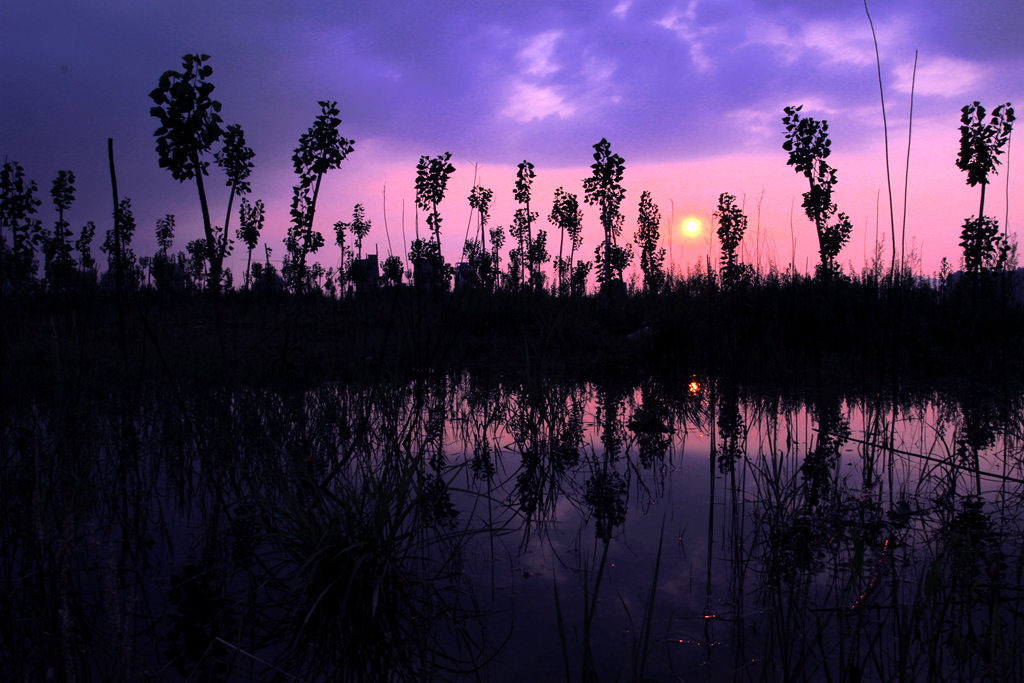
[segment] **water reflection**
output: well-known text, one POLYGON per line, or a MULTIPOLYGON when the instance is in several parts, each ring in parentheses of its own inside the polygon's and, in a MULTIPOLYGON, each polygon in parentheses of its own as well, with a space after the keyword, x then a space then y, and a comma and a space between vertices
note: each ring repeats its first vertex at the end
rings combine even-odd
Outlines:
POLYGON ((1016 680, 1024 674, 1022 426, 1019 397, 972 392, 901 397, 844 395, 822 391, 801 397, 752 393, 737 382, 696 379, 679 386, 651 379, 639 384, 499 384, 467 376, 372 387, 323 386, 296 395, 248 391, 191 394, 184 388, 129 403, 117 396, 93 396, 55 410, 36 405, 8 415, 3 426, 0 544, 5 601, 0 601, 0 676, 96 679, 182 676, 196 680, 482 678, 490 680, 690 678, 696 675, 757 680, 1016 680))

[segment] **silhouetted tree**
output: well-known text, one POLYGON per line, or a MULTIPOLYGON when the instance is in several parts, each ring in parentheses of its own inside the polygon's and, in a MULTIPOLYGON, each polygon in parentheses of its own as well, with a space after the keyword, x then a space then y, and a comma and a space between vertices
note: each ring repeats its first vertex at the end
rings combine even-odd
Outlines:
POLYGON ((362 204, 356 204, 353 209, 352 222, 335 222, 336 242, 341 250, 341 264, 339 268, 339 283, 343 283, 348 279, 355 279, 357 274, 353 272, 353 262, 351 254, 346 259, 345 234, 346 230, 352 234, 356 250, 355 259, 361 259, 361 248, 362 242, 373 224, 365 218, 365 210, 362 204))
POLYGON ((966 220, 962 228, 960 245, 964 251, 964 264, 967 271, 974 274, 990 269, 1000 269, 1005 265, 1012 248, 1008 238, 1000 233, 997 219, 984 216, 985 193, 989 177, 1000 163, 999 157, 1009 140, 1015 118, 1013 109, 1010 103, 1001 104, 994 109, 989 121, 985 123, 986 109, 976 101, 962 108, 960 148, 956 162, 958 168, 968 174, 967 182, 971 187, 981 185, 979 215, 966 220))
POLYGON ((361 260, 361 249, 362 243, 372 226, 372 222, 366 218, 364 206, 360 203, 354 206, 352 220, 350 227, 354 240, 356 249, 356 258, 361 260))
POLYGON ((346 276, 349 262, 351 261, 351 257, 347 255, 346 242, 346 233, 349 228, 349 223, 342 221, 338 221, 334 223, 335 237, 335 243, 340 249, 339 272, 339 278, 342 283, 346 280, 346 276))
POLYGON ((535 291, 539 291, 545 288, 546 275, 540 267, 551 259, 547 247, 547 232, 542 229, 538 229, 536 236, 531 239, 528 251, 528 261, 530 265, 530 283, 535 291))
POLYGON ((108 269, 107 276, 111 286, 117 289, 115 283, 120 282, 122 287, 128 292, 137 289, 140 283, 141 275, 137 258, 131 246, 136 224, 132 211, 130 198, 124 198, 119 203, 118 210, 114 216, 116 227, 106 231, 106 236, 101 249, 108 254, 108 269), (122 269, 118 276, 118 268, 122 269))
POLYGON ((156 220, 156 236, 158 244, 158 253, 164 256, 168 254, 173 242, 175 227, 175 216, 172 214, 167 214, 162 218, 156 220))
POLYGON ((582 245, 582 219, 583 215, 579 205, 577 196, 560 187, 555 190, 553 206, 548 218, 551 222, 559 227, 560 233, 559 255, 555 265, 558 275, 558 292, 565 292, 565 279, 572 276, 575 251, 582 245), (570 254, 567 259, 563 258, 563 249, 564 237, 567 232, 570 238, 570 254))
POLYGON ((71 253, 72 248, 70 226, 64 215, 74 201, 75 189, 74 185, 75 179, 73 172, 61 170, 53 181, 51 188, 51 196, 58 215, 53 234, 44 244, 46 259, 46 274, 50 287, 55 290, 64 290, 70 282, 74 269, 74 263, 71 253))
MULTIPOLYGON (((451 266, 445 263, 441 254, 440 231, 442 221, 438 206, 444 197, 448 180, 456 168, 450 163, 451 153, 446 152, 436 157, 421 156, 417 166, 417 175, 415 183, 416 203, 419 208, 428 212, 427 223, 434 235, 433 249, 424 245, 414 250, 420 263, 429 263, 432 270, 432 281, 440 287, 447 289, 453 270, 451 266)), ((413 258, 413 252, 410 252, 410 260, 416 263, 417 259, 413 258)))
POLYGON ((216 161, 226 175, 226 184, 230 189, 224 226, 219 238, 216 256, 222 263, 231 250, 229 226, 233 202, 236 195, 243 198, 252 190, 248 179, 253 168, 252 160, 254 156, 253 150, 246 145, 243 130, 239 124, 227 126, 224 132, 222 149, 216 154, 216 161))
POLYGON ((323 176, 330 170, 340 168, 341 164, 354 149, 353 141, 342 137, 337 130, 342 120, 338 117, 337 103, 332 101, 319 101, 321 112, 316 118, 313 125, 301 136, 292 158, 295 172, 299 177, 299 181, 294 188, 291 209, 292 224, 289 228, 285 243, 288 253, 282 270, 286 281, 293 291, 304 291, 308 284, 308 269, 306 263, 308 256, 317 252, 324 243, 322 234, 313 230, 316 205, 323 176))
POLYGON ((151 260, 150 270, 159 290, 168 291, 173 288, 173 272, 176 266, 170 259, 169 252, 173 242, 175 227, 175 215, 167 214, 156 221, 156 236, 159 250, 151 260))
POLYGON ((721 275, 723 284, 727 287, 733 287, 742 280, 745 270, 738 260, 737 250, 747 228, 747 218, 740 207, 735 204, 736 197, 727 193, 721 193, 718 202, 718 208, 713 217, 718 223, 717 234, 720 241, 722 250, 721 259, 721 275))
POLYGON ((585 199, 588 204, 599 206, 601 221, 604 232, 604 239, 595 252, 596 260, 601 269, 598 275, 600 285, 609 291, 613 281, 621 284, 623 271, 628 265, 632 257, 632 248, 624 249, 617 246, 616 240, 622 230, 623 220, 620 207, 625 195, 625 190, 621 185, 624 173, 624 161, 619 155, 611 153, 610 144, 605 138, 594 145, 594 155, 595 163, 591 165, 592 176, 584 180, 585 199))
POLYGON ((664 261, 666 253, 664 248, 657 248, 660 235, 660 211, 652 199, 650 191, 644 191, 641 196, 639 207, 638 222, 638 228, 634 236, 636 242, 640 249, 640 261, 641 269, 644 275, 644 289, 647 294, 654 294, 660 291, 665 281, 664 261))
POLYGON ((984 121, 987 110, 976 100, 972 104, 962 107, 960 148, 956 162, 957 168, 968 173, 967 184, 973 187, 981 184, 981 192, 978 216, 984 217, 985 192, 989 175, 996 171, 996 166, 1001 163, 998 158, 1009 139, 1015 119, 1014 110, 1009 102, 997 106, 993 111, 988 124, 984 121))
POLYGON ((495 282, 495 264, 492 253, 488 252, 486 243, 487 231, 486 225, 489 218, 489 210, 493 195, 493 190, 476 185, 472 190, 468 198, 471 209, 476 209, 478 217, 478 230, 479 240, 474 239, 467 241, 466 248, 467 259, 477 278, 483 288, 488 291, 493 290, 495 282))
POLYGON ((501 273, 500 260, 500 250, 504 244, 505 238, 505 234, 502 226, 497 226, 489 230, 491 241, 491 261, 496 283, 498 275, 501 273))
POLYGON ((397 286, 402 283, 403 267, 401 259, 397 255, 393 255, 385 259, 382 268, 382 273, 384 282, 393 286, 397 286))
POLYGON ((468 199, 471 209, 475 209, 478 213, 478 229, 482 250, 487 252, 486 241, 486 225, 489 218, 489 210, 493 195, 493 190, 476 185, 472 189, 468 199))
POLYGON ((517 203, 525 205, 515 211, 511 235, 517 239, 518 251, 516 262, 517 267, 515 276, 518 283, 525 283, 527 278, 524 268, 530 271, 529 279, 533 282, 534 263, 530 257, 533 242, 532 225, 537 216, 537 212, 530 212, 531 187, 535 174, 533 164, 525 160, 517 166, 517 176, 514 188, 514 198, 517 203))
POLYGON ((250 204, 244 196, 239 205, 239 220, 240 226, 236 232, 236 237, 246 245, 247 251, 247 260, 245 276, 245 285, 247 289, 251 287, 251 256, 258 243, 259 238, 263 228, 265 217, 265 207, 262 200, 258 200, 254 203, 250 204))
POLYGON ((79 254, 79 267, 84 274, 91 274, 93 282, 95 281, 96 263, 91 252, 91 245, 95 235, 96 227, 92 221, 88 221, 83 227, 79 237, 75 243, 75 249, 79 254))
POLYGON ((207 267, 209 251, 204 239, 195 239, 187 243, 186 248, 188 256, 186 272, 194 288, 201 288, 201 283, 207 267))
POLYGON ((207 174, 209 162, 203 159, 222 135, 220 111, 221 103, 210 98, 214 87, 208 80, 214 71, 206 62, 210 56, 199 54, 188 54, 183 57, 181 72, 170 70, 161 75, 158 86, 149 95, 156 105, 150 109, 151 115, 161 122, 155 133, 160 167, 169 169, 175 179, 181 182, 195 178, 200 200, 206 247, 209 251, 207 257, 211 264, 209 287, 213 293, 219 291, 221 276, 221 260, 217 256, 218 242, 215 238, 203 179, 207 174))
POLYGON ((837 207, 832 201, 832 193, 837 180, 837 171, 824 160, 830 155, 831 142, 828 135, 828 122, 800 116, 802 105, 785 107, 783 121, 786 131, 783 149, 789 153, 788 165, 794 166, 796 171, 805 175, 809 183, 809 191, 803 194, 804 200, 802 205, 807 216, 815 225, 819 243, 820 264, 819 273, 828 278, 837 273, 836 257, 849 239, 853 227, 847 215, 840 212, 836 217, 837 207), (832 224, 833 216, 838 219, 832 224))
POLYGON ((988 271, 1000 271, 1007 267, 1015 250, 1013 243, 1004 235, 1000 234, 997 220, 990 217, 972 218, 965 221, 962 229, 960 245, 963 250, 964 270, 975 275, 988 271))
POLYGON ((10 256, 12 272, 6 273, 0 271, 0 283, 9 278, 16 287, 21 287, 28 284, 36 271, 35 249, 43 240, 43 231, 41 223, 38 219, 31 218, 42 201, 36 197, 37 187, 35 181, 27 180, 22 166, 17 162, 5 162, 0 170, 0 264, 4 263, 7 250, 3 237, 5 228, 11 230, 12 240, 10 256))

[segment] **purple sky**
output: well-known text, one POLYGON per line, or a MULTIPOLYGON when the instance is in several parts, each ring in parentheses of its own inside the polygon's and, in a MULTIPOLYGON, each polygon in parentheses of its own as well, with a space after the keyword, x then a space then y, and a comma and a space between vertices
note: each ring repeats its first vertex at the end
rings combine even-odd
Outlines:
MULTIPOLYGON (((40 216, 51 225, 50 184, 58 169, 72 169, 78 178, 78 197, 68 216, 76 230, 89 219, 105 230, 111 213, 105 139, 114 137, 121 194, 132 198, 137 223, 136 252, 155 251, 154 221, 168 211, 178 216, 175 250, 202 233, 194 183, 180 184, 158 167, 148 95, 163 70, 178 69, 185 52, 208 53, 225 123, 241 123, 256 154, 252 196, 268 203, 267 239, 279 260, 292 184, 291 152, 318 112, 317 99, 338 100, 344 135, 355 140, 355 150, 340 170, 327 175, 315 224, 328 241, 321 260, 335 262, 332 223, 350 219, 353 203, 363 202, 374 225, 366 243, 386 255, 382 190, 386 183, 391 249, 401 253, 403 198, 406 240, 412 239, 415 166, 419 156, 451 151, 456 169, 442 211, 444 253, 457 261, 469 218, 468 196, 476 163, 478 182, 495 190, 492 225, 509 225, 516 163, 526 158, 536 165, 534 203, 545 224, 555 186, 581 195, 594 143, 605 136, 626 163, 626 234, 632 236, 640 192, 650 188, 668 227, 674 204, 673 261, 690 263, 707 251, 707 237, 684 239, 678 225, 687 216, 709 221, 720 192, 743 198, 752 226, 744 247, 747 260, 803 267, 816 261, 816 238, 799 205, 806 183, 785 164, 781 119, 783 106, 803 103, 806 115, 829 119, 839 180, 837 202, 854 220, 854 234, 840 261, 861 270, 877 234, 890 245, 883 137, 874 50, 862 2, 693 1, 673 2, 344 2, 114 1, 50 2, 5 3, 0 12, 0 155, 21 162, 46 201, 40 216)), ((959 260, 958 235, 963 219, 977 212, 977 193, 955 167, 960 107, 976 99, 989 107, 1012 100, 1024 114, 1024 5, 1018 0, 916 0, 872 4, 887 100, 896 230, 902 222, 911 67, 919 49, 905 243, 918 249, 926 274, 935 270, 942 255, 959 260)), ((1024 178, 1005 160, 990 187, 985 212, 995 216, 1015 233, 1024 225, 1024 178)), ((228 194, 214 168, 211 199, 214 222, 222 222, 228 194)), ((584 251, 591 258, 599 229, 596 213, 587 206, 584 251)))

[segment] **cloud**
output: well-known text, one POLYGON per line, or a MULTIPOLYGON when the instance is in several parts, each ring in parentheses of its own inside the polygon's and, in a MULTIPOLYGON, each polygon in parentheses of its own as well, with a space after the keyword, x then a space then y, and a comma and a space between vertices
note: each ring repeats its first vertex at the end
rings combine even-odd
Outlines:
POLYGON ((831 107, 820 97, 805 94, 785 97, 775 97, 770 100, 761 101, 753 106, 735 108, 725 113, 727 118, 746 133, 742 138, 747 149, 767 141, 774 145, 777 139, 781 140, 783 128, 781 121, 784 107, 792 105, 802 105, 801 115, 817 118, 832 117, 839 113, 835 108, 831 107))
POLYGON ((564 33, 559 30, 553 30, 541 33, 532 37, 518 53, 518 59, 525 64, 524 73, 535 77, 542 78, 555 73, 562 67, 552 59, 558 42, 564 33))
POLYGON ((787 66, 806 59, 810 54, 824 58, 826 63, 866 66, 875 64, 874 46, 866 19, 855 23, 851 21, 821 20, 810 21, 797 26, 786 26, 776 23, 756 24, 748 28, 748 44, 764 45, 775 49, 781 61, 787 66))
POLYGON ((713 67, 713 63, 706 53, 705 36, 709 33, 709 29, 697 26, 697 0, 690 0, 685 9, 674 8, 654 23, 659 26, 674 33, 684 42, 688 44, 690 61, 696 70, 704 72, 708 71, 713 67))
POLYGON ((916 95, 950 97, 959 96, 971 90, 985 75, 984 69, 977 64, 964 60, 946 57, 921 58, 917 66, 916 79, 914 78, 912 62, 908 62, 897 70, 894 86, 897 91, 903 93, 910 93, 912 84, 916 95))
POLYGON ((624 19, 629 10, 631 4, 631 0, 621 0, 613 9, 611 13, 620 19, 624 19))
POLYGON ((556 116, 563 119, 571 117, 576 111, 575 107, 566 101, 564 97, 552 86, 540 86, 520 81, 513 82, 512 91, 502 112, 503 115, 521 123, 544 119, 550 116, 556 116))

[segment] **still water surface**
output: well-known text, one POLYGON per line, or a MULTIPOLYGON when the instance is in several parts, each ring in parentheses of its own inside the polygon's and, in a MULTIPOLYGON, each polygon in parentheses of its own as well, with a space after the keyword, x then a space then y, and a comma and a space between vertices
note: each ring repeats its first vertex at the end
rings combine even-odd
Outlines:
POLYGON ((201 680, 437 679, 442 680, 1021 680, 1024 676, 1024 508, 1024 438, 1018 397, 977 392, 867 397, 824 391, 765 395, 722 380, 636 386, 544 383, 511 387, 458 377, 366 389, 331 385, 289 396, 257 391, 192 397, 184 390, 127 405, 113 396, 52 416, 38 407, 10 419, 2 487, 9 515, 2 527, 6 623, 0 673, 201 680))

